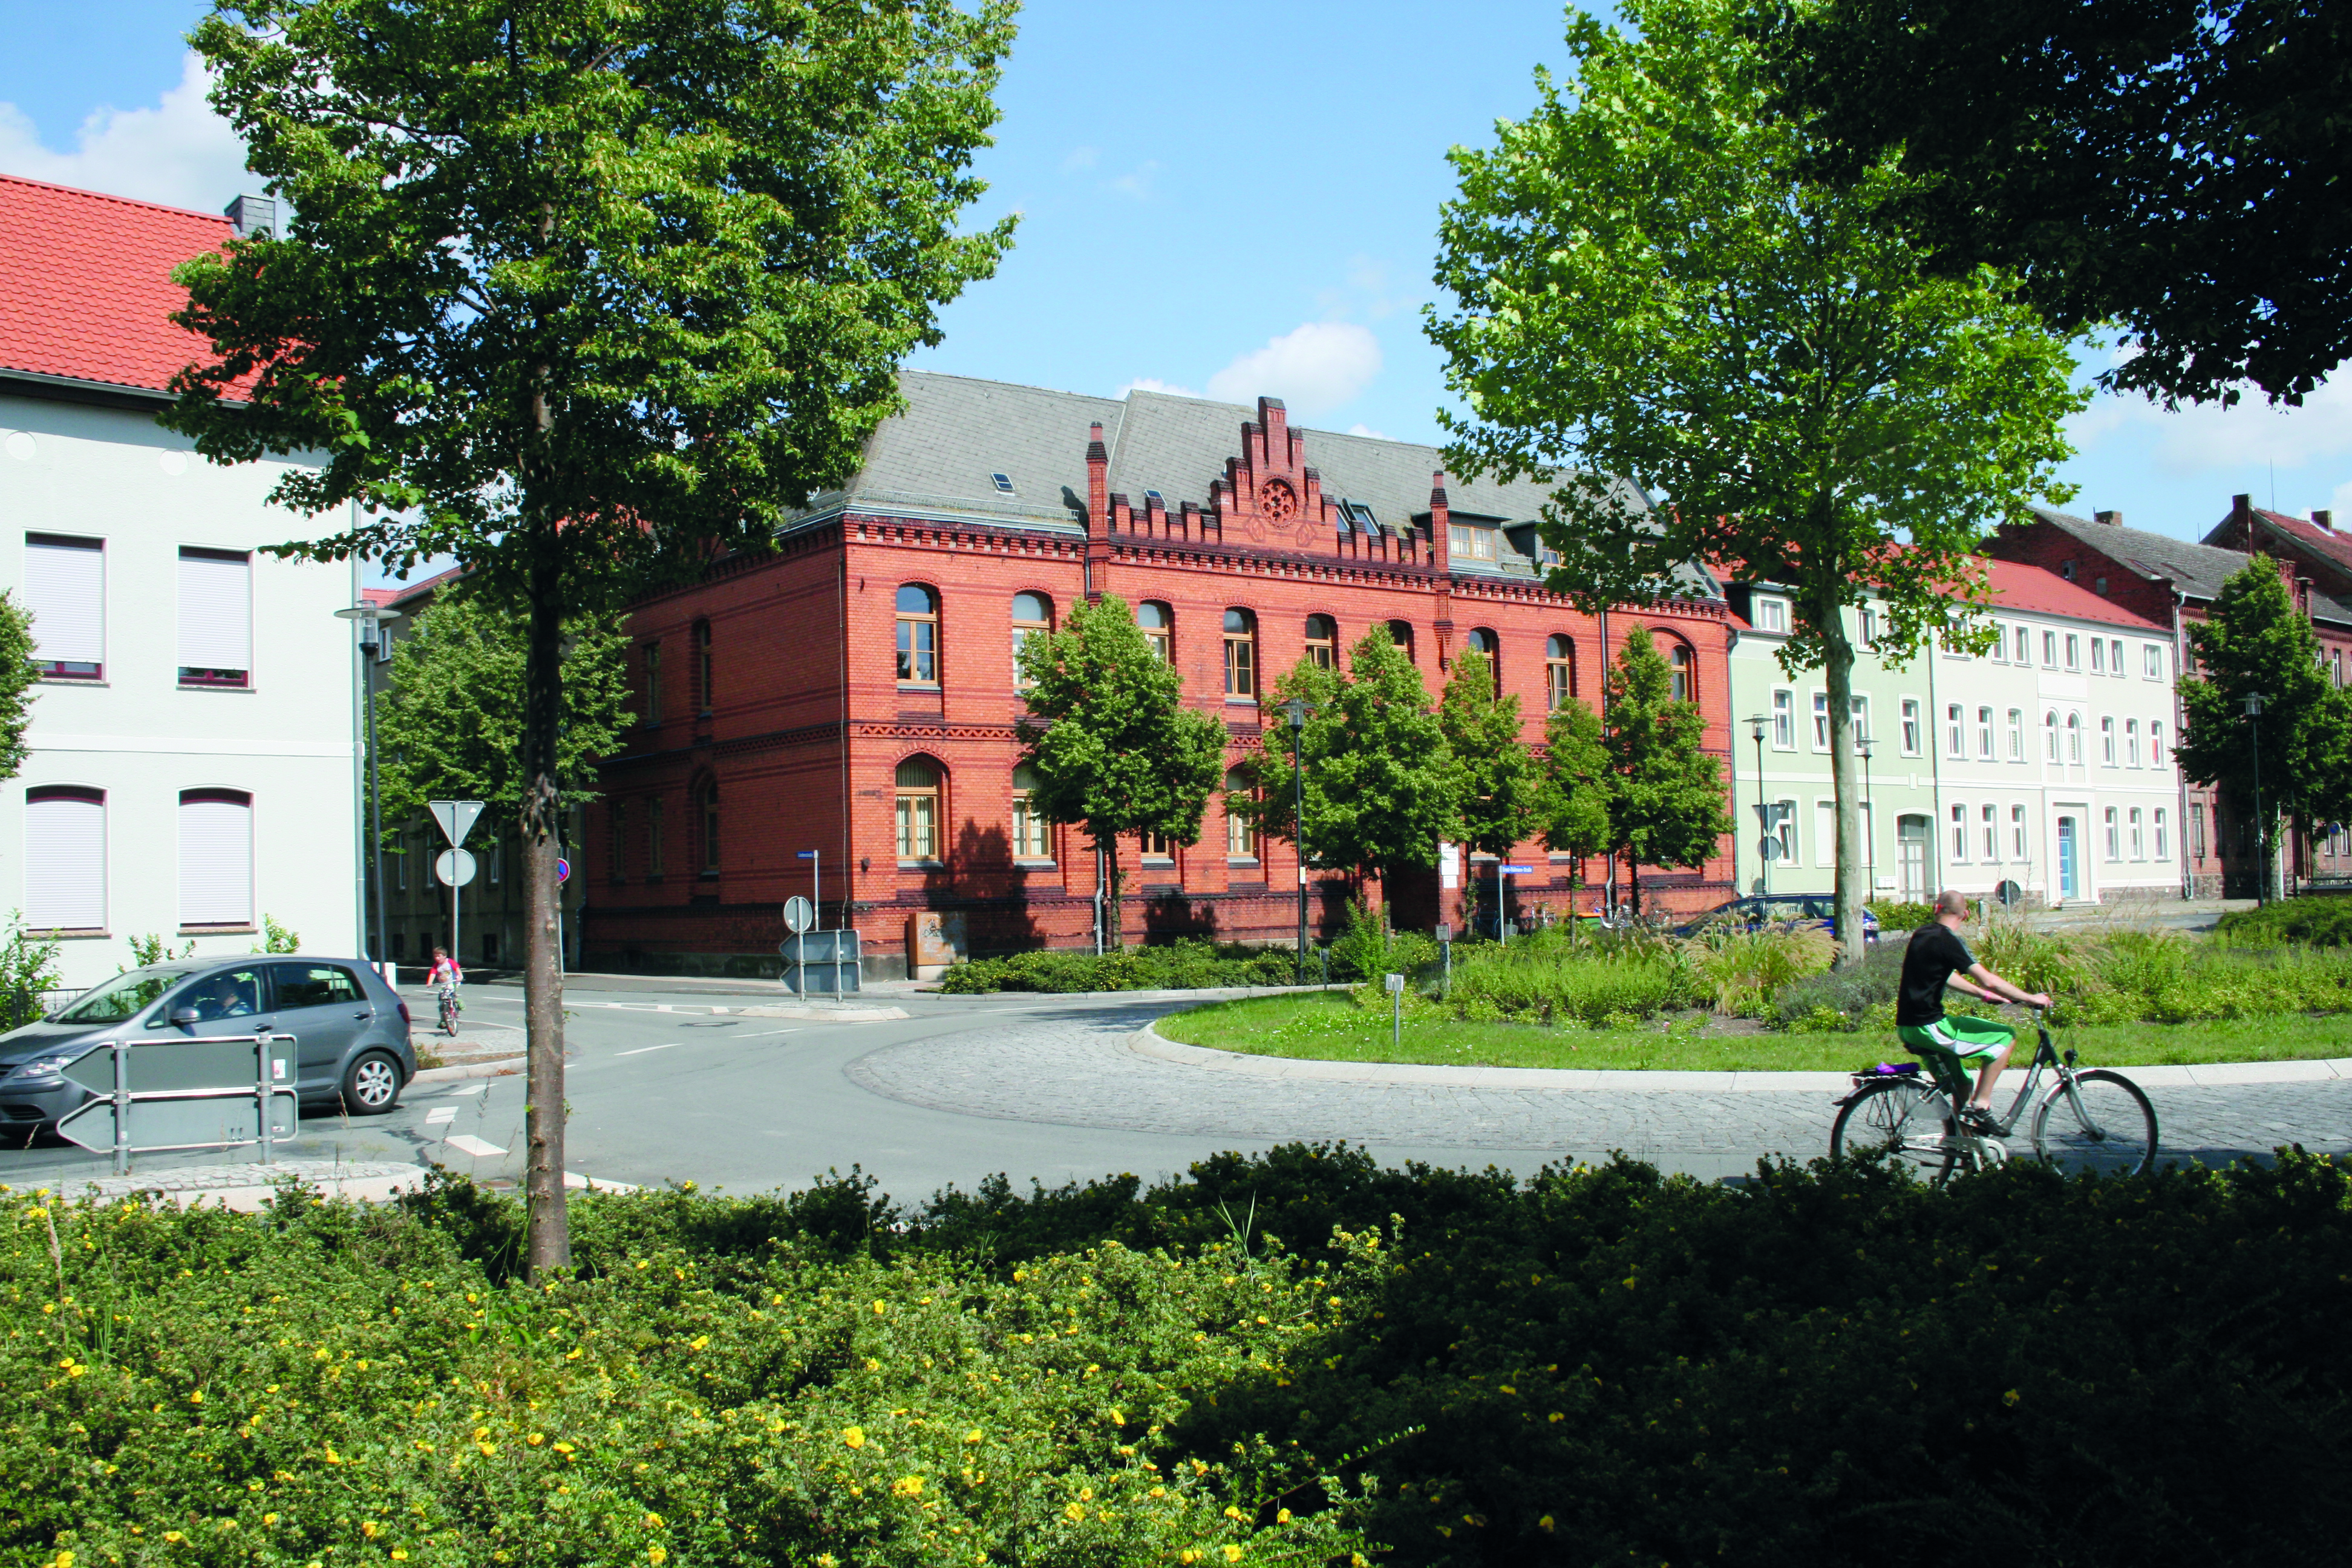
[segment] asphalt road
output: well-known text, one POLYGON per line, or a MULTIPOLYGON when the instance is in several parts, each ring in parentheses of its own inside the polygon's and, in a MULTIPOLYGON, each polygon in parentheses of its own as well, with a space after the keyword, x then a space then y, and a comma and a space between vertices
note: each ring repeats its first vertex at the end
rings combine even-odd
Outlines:
MULTIPOLYGON (((799 1187, 828 1170, 861 1168, 903 1202, 1002 1172, 1022 1189, 1125 1171, 1155 1179, 1219 1150, 1256 1151, 1295 1138, 1348 1139, 1383 1159, 1532 1171, 1550 1160, 1601 1158, 1617 1149, 1706 1179, 1742 1173, 1767 1152, 1810 1158, 1825 1151, 1832 1100, 1821 1090, 1728 1093, 1659 1089, 1558 1090, 1380 1082, 1298 1082, 1148 1058, 1128 1048, 1138 1028, 1182 1002, 1133 997, 867 995, 866 1003, 904 1008, 905 1019, 855 1022, 748 1016, 712 1008, 789 1003, 770 986, 732 991, 631 982, 574 984, 567 993, 567 1168, 593 1179, 646 1185, 684 1181, 740 1192, 799 1187)), ((397 1110, 381 1118, 308 1117, 289 1158, 438 1163, 492 1182, 514 1181, 522 1170, 524 1082, 519 1074, 412 1084, 397 1110)), ((2156 1097, 2168 1150, 2221 1161, 2297 1140, 2315 1149, 2352 1152, 2352 1080, 2167 1090, 2156 1097)), ((0 1152, 0 1184, 61 1184, 106 1173, 105 1159, 55 1142, 0 1152)), ((523 1002, 518 987, 468 986, 468 1033, 519 1036, 523 1002)), ((250 1160, 238 1152, 144 1158, 138 1169, 250 1160)))

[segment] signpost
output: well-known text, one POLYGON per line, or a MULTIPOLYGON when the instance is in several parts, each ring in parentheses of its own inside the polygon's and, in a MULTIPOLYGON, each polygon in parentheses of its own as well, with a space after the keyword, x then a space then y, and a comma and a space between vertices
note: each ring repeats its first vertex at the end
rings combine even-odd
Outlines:
POLYGON ((184 1037, 101 1042, 63 1069, 64 1079, 99 1096, 58 1121, 58 1134, 95 1152, 112 1152, 114 1173, 126 1174, 132 1153, 259 1143, 262 1163, 273 1163, 276 1140, 294 1136, 298 1127, 296 1037, 289 1035, 184 1037))
POLYGON ((450 958, 462 963, 459 938, 459 888, 474 877, 474 858, 463 849, 463 842, 485 807, 481 801, 440 800, 428 802, 428 809, 452 847, 436 861, 436 871, 451 889, 451 928, 450 958), (463 873, 453 879, 452 870, 463 873), (451 870, 442 869, 445 862, 451 870))
POLYGON ((1402 999, 1406 977, 1399 973, 1387 973, 1385 977, 1385 987, 1392 1001, 1392 1050, 1401 1048, 1401 1017, 1402 999))
POLYGON ((808 849, 796 852, 796 858, 812 860, 813 889, 811 903, 821 917, 822 907, 821 877, 821 851, 814 849, 808 849))

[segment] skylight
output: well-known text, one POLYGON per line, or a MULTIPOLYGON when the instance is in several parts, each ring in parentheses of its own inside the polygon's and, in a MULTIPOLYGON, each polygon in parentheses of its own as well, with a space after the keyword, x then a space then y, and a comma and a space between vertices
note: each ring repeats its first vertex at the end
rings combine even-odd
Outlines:
POLYGON ((1378 533, 1380 527, 1370 506, 1366 503, 1343 499, 1339 504, 1340 526, 1370 533, 1378 533))
POLYGON ((1010 495, 1014 493, 1014 484, 1007 474, 1002 472, 992 473, 992 478, 996 489, 1003 493, 1010 495))
POLYGON ((1165 502, 1164 497, 1161 492, 1156 489, 1148 489, 1144 492, 1148 501, 1160 501, 1164 508, 1165 502))

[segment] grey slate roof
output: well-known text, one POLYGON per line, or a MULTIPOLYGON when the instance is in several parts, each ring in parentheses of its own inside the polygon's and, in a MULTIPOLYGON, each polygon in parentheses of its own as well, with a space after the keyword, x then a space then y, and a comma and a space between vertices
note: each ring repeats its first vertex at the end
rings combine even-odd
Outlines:
MULTIPOLYGON (((2250 557, 2244 552, 2177 539, 2116 524, 2108 524, 2039 506, 2031 509, 2044 521, 2078 539, 2091 548, 2146 575, 2168 578, 2188 596, 2208 599, 2217 597, 2227 579, 2245 568, 2250 557)), ((2352 626, 2352 609, 2315 590, 2310 595, 2314 618, 2352 626)))
MULTIPOLYGON (((1147 490, 1158 490, 1171 513, 1188 500, 1206 508, 1211 483, 1243 449, 1242 426, 1256 417, 1253 407, 1137 389, 1117 400, 930 372, 899 373, 908 412, 884 423, 869 442, 865 466, 844 491, 814 498, 811 510, 824 511, 844 501, 1018 521, 1031 526, 1081 525, 1089 425, 1099 421, 1109 453, 1108 488, 1142 511, 1147 490), (1015 492, 1006 496, 992 482, 997 472, 1011 478, 1015 492)), ((1444 465, 1439 447, 1294 426, 1304 435, 1306 462, 1318 470, 1326 495, 1368 504, 1381 525, 1394 529, 1428 511, 1432 475, 1444 465)), ((1551 487, 1524 479, 1507 485, 1448 476, 1448 501, 1453 513, 1518 523, 1537 519, 1551 487)), ((1456 563, 1456 571, 1512 572, 1513 563, 1456 563)), ((1694 571, 1689 591, 1719 598, 1713 581, 1694 571)), ((1619 480, 1628 499, 1646 507, 1646 499, 1619 480)), ((1515 568, 1522 575, 1534 568, 1522 557, 1515 568)))

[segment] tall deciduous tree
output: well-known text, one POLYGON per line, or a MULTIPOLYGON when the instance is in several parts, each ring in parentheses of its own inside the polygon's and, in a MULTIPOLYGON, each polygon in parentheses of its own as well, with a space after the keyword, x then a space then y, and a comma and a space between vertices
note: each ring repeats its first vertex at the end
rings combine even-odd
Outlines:
MULTIPOLYGON (((1535 758, 1522 740, 1518 697, 1498 693, 1494 664, 1484 652, 1473 649, 1456 655, 1454 670, 1442 694, 1438 711, 1439 728, 1456 764, 1461 841, 1473 849, 1503 858, 1538 831, 1545 778, 1535 758)), ((1475 908, 1478 896, 1475 879, 1464 879, 1475 908)))
MULTIPOLYGON (((530 788, 521 742, 527 653, 521 626, 493 606, 445 590, 393 647, 387 696, 379 719, 380 779, 385 807, 395 820, 420 814, 433 798, 484 801, 492 828, 502 831, 520 823, 530 788)), ((610 625, 581 618, 565 623, 562 718, 555 779, 557 811, 565 814, 597 795, 594 758, 616 752, 627 715, 626 637, 610 625)))
POLYGON ((1705 719, 1696 703, 1674 697, 1671 668, 1646 628, 1637 627, 1623 641, 1617 664, 1607 677, 1607 720, 1601 744, 1612 773, 1609 809, 1610 847, 1627 859, 1633 909, 1640 912, 1640 866, 1696 868, 1715 854, 1735 826, 1725 809, 1726 794, 1722 763, 1704 751, 1705 719))
POLYGON ((2256 825, 2260 895, 2265 901, 2283 897, 2285 866, 2276 848, 2280 821, 2290 816, 2307 828, 2352 817, 2352 692, 2330 682, 2314 629, 2294 603, 2273 561, 2258 555, 2225 584, 2205 622, 2191 622, 2188 631, 2202 670, 2179 681, 2186 725, 2175 755, 2183 773, 2196 783, 2221 787, 2233 812, 2256 825), (2244 700, 2254 693, 2265 699, 2259 721, 2249 723, 2244 700), (2262 810, 2254 810, 2257 780, 2262 810))
MULTIPOLYGON (((1444 213, 1439 278, 1459 306, 1427 317, 1468 413, 1444 416, 1454 437, 1448 460, 1462 470, 1558 478, 1542 531, 1561 555, 1549 584, 1590 609, 1692 593, 1689 562, 1737 562, 1792 588, 1793 626, 1780 657, 1790 674, 1821 666, 1831 698, 1842 961, 1857 962, 1864 897, 1849 694, 1855 652, 1840 611, 1871 599, 1887 613, 1879 651, 1900 662, 1946 622, 1951 598, 1980 599, 1984 577, 1972 552, 1992 524, 2025 521, 2030 499, 2071 493, 2055 480, 2063 417, 2083 406, 2065 345, 1991 272, 1938 277, 1918 247, 1880 227, 1874 215, 1901 176, 1875 164, 1852 188, 1814 182, 1803 128, 1768 112, 1768 87, 1740 0, 1625 0, 1626 33, 1571 12, 1572 79, 1564 91, 1538 72, 1539 107, 1528 121, 1501 124, 1495 150, 1454 152, 1462 190, 1444 213), (1622 475, 1667 500, 1654 511, 1627 486, 1591 475, 1622 475)), ((1968 622, 1955 635, 1970 647, 1987 629, 1968 622)))
POLYGON ((1298 697, 1313 708, 1301 730, 1280 726, 1286 745, 1278 772, 1269 758, 1256 796, 1229 795, 1227 808, 1255 818, 1265 834, 1298 844, 1309 862, 1345 868, 1359 885, 1367 876, 1434 866, 1440 841, 1460 837, 1461 771, 1415 666, 1378 624, 1350 648, 1345 673, 1303 661, 1276 682, 1275 706, 1298 697), (1286 778, 1293 743, 1303 759, 1305 816, 1303 841, 1286 778))
POLYGON ((8 594, 0 591, 0 779, 16 777, 29 751, 26 740, 39 673, 35 662, 37 648, 32 616, 8 594))
POLYGON ((1017 655, 1030 710, 1021 726, 1036 778, 1031 803, 1047 821, 1085 825, 1090 842, 1108 863, 1108 942, 1123 947, 1121 836, 1160 835, 1179 845, 1197 842, 1207 799, 1223 784, 1225 731, 1215 719, 1183 707, 1181 673, 1156 654, 1120 597, 1106 595, 1098 602, 1076 605, 1060 630, 1024 640, 1017 655))
POLYGON ((1543 765, 1543 790, 1540 805, 1543 837, 1550 850, 1584 858, 1607 854, 1612 847, 1611 816, 1615 789, 1611 762, 1600 717, 1575 697, 1568 697, 1546 719, 1547 752, 1543 765))
POLYGON ((527 617, 522 746, 526 1008, 530 1044, 527 1266, 533 1278, 568 1262, 555 880, 562 627, 568 616, 612 615, 651 572, 698 568, 717 549, 761 548, 806 497, 854 470, 866 436, 898 405, 894 369, 907 352, 938 340, 937 307, 995 267, 1011 221, 960 234, 959 216, 983 189, 968 170, 996 114, 991 94, 1012 29, 1008 0, 903 0, 887 6, 828 0, 218 0, 190 37, 215 77, 211 102, 236 127, 256 170, 292 210, 278 234, 251 236, 180 270, 191 304, 176 319, 211 342, 215 359, 181 374, 165 420, 216 462, 296 452, 320 459, 282 479, 274 499, 313 516, 349 514, 348 526, 285 550, 310 558, 457 556, 488 593, 527 617))
POLYGON ((1817 9, 1793 8, 1771 37, 1793 110, 1814 116, 1829 169, 1870 169, 1894 150, 1918 183, 1900 192, 1895 211, 1954 269, 1991 262, 2021 276, 2028 297, 2063 328, 2117 319, 2139 350, 2103 374, 2106 384, 2173 399, 2232 401, 2247 379, 2281 402, 2297 403, 2352 352, 2352 139, 2344 129, 2347 84, 2352 84, 2352 24, 2339 0, 1831 0, 1817 9))

